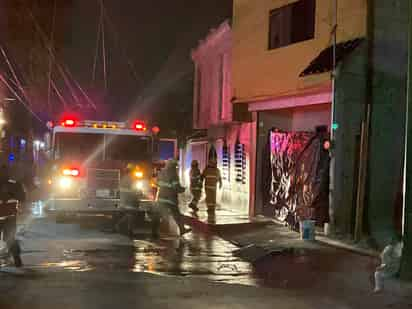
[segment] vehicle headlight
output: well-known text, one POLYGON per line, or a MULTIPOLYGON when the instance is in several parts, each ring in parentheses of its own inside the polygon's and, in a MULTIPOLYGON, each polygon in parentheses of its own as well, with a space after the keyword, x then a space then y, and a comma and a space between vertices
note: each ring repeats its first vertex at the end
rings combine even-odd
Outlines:
POLYGON ((69 189, 72 185, 72 180, 70 178, 66 177, 62 177, 59 182, 60 188, 65 189, 69 189))
POLYGON ((137 181, 135 185, 135 188, 138 190, 143 190, 144 186, 144 185, 143 181, 137 181))
POLYGON ((139 179, 143 178, 144 177, 144 173, 141 171, 136 171, 135 173, 135 177, 139 179))

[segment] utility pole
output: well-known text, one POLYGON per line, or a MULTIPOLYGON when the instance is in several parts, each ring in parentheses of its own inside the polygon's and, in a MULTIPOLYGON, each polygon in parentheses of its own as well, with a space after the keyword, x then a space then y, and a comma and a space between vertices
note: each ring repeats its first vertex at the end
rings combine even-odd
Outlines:
MULTIPOLYGON (((412 19, 409 17, 409 25, 408 29, 409 33, 409 45, 408 52, 409 56, 408 71, 408 83, 407 102, 405 148, 405 190, 403 218, 403 240, 404 246, 401 267, 401 278, 407 280, 412 280, 412 224, 412 19)), ((412 11, 412 0, 409 0, 409 10, 412 11)), ((410 12, 408 16, 411 16, 410 12)))

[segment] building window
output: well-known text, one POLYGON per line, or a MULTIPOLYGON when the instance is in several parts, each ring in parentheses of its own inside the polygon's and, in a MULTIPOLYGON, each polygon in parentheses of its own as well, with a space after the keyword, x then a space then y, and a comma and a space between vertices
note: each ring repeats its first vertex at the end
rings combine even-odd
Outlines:
POLYGON ((230 146, 227 145, 226 140, 222 148, 222 177, 225 181, 229 183, 230 181, 230 175, 231 163, 231 159, 230 146))
POLYGON ((236 175, 235 180, 237 183, 246 184, 246 156, 245 145, 240 143, 241 142, 237 141, 235 147, 235 153, 234 151, 235 159, 235 169, 236 175))
POLYGON ((316 0, 301 0, 271 11, 269 21, 269 49, 275 49, 314 38, 315 30, 315 22, 316 0))
POLYGON ((223 92, 224 86, 224 63, 224 56, 222 53, 219 58, 218 80, 218 120, 222 120, 223 118, 223 106, 224 90, 223 92))

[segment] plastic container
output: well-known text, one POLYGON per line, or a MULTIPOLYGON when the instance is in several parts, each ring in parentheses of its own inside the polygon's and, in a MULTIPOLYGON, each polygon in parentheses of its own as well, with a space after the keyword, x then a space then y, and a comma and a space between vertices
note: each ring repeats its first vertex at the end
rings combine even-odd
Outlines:
POLYGON ((301 239, 307 241, 314 241, 315 239, 315 223, 317 223, 313 220, 302 220, 304 221, 300 221, 300 231, 301 239))

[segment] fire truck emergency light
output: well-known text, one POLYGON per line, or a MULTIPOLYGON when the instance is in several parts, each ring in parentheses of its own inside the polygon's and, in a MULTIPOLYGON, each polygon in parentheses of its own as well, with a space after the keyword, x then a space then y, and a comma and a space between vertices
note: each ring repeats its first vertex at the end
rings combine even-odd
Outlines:
POLYGON ((65 127, 74 127, 76 125, 76 121, 73 119, 64 119, 61 123, 62 126, 65 127))
POLYGON ((69 168, 65 169, 64 168, 63 172, 62 172, 64 176, 71 176, 76 177, 80 175, 80 173, 79 169, 75 168, 73 168, 67 169, 69 168))
POLYGON ((133 127, 136 131, 146 131, 146 126, 144 122, 140 121, 135 121, 133 127))

